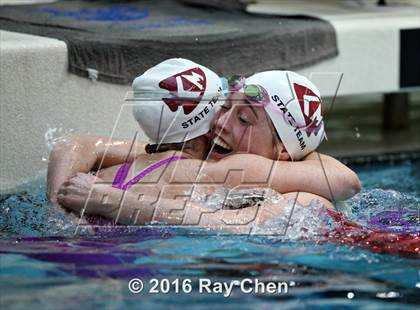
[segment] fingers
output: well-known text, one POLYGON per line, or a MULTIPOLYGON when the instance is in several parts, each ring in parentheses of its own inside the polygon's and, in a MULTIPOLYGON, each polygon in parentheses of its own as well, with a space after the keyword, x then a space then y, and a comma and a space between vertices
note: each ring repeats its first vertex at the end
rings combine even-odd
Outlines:
POLYGON ((74 211, 81 211, 81 209, 77 205, 73 203, 75 201, 70 196, 63 194, 58 194, 57 197, 57 202, 61 205, 65 207, 74 211))
POLYGON ((104 181, 91 174, 87 173, 82 173, 78 172, 74 177, 70 179, 70 182, 72 182, 75 184, 81 185, 88 188, 92 187, 95 183, 104 181))
POLYGON ((83 196, 88 195, 89 192, 80 187, 76 185, 68 184, 70 185, 63 185, 59 190, 57 193, 58 194, 70 195, 71 194, 83 196))
POLYGON ((92 174, 78 172, 74 178, 73 176, 73 178, 81 180, 89 180, 93 179, 94 181, 95 177, 96 176, 90 175, 92 174))
POLYGON ((85 174, 79 173, 65 182, 64 182, 60 188, 60 189, 72 187, 73 188, 79 188, 85 190, 90 190, 92 187, 94 183, 92 179, 88 180, 86 179, 85 174))
POLYGON ((64 207, 73 211, 77 214, 82 214, 84 209, 86 205, 85 200, 73 195, 59 194, 57 196, 57 200, 60 205, 64 206, 64 207))
POLYGON ((59 204, 67 207, 68 202, 69 204, 69 200, 68 198, 65 194, 59 193, 56 198, 56 200, 59 204))
POLYGON ((80 177, 78 178, 90 181, 96 181, 94 180, 99 179, 98 177, 90 173, 86 173, 78 172, 77 174, 76 172, 76 177, 80 177))
POLYGON ((76 175, 64 183, 63 184, 58 191, 57 196, 57 201, 63 206, 77 213, 81 214, 84 212, 88 214, 99 214, 102 210, 101 206, 102 206, 103 191, 99 190, 95 192, 94 190, 96 186, 94 184, 95 176, 82 173, 77 173, 76 175))

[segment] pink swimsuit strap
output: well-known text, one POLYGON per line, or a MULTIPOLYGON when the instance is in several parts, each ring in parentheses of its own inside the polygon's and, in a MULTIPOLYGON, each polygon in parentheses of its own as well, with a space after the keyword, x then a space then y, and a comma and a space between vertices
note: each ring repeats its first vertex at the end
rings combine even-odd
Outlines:
POLYGON ((128 189, 139 181, 148 174, 160 167, 171 162, 181 160, 187 158, 180 156, 172 156, 168 158, 161 160, 144 169, 132 179, 125 184, 123 184, 125 180, 132 165, 132 163, 126 163, 121 166, 118 170, 113 180, 112 187, 117 188, 124 190, 128 189))

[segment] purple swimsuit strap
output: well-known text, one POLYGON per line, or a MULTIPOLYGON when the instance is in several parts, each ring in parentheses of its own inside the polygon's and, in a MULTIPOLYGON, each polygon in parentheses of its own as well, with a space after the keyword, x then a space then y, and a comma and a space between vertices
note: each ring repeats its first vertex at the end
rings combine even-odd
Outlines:
POLYGON ((131 161, 130 163, 124 163, 118 170, 114 178, 112 185, 112 187, 117 188, 122 188, 123 186, 124 180, 125 180, 132 165, 131 161))
POLYGON ((121 166, 118 170, 112 183, 112 187, 117 188, 124 190, 128 189, 139 181, 145 176, 163 165, 168 164, 174 161, 181 160, 187 158, 180 156, 172 156, 168 158, 161 160, 143 170, 132 179, 125 184, 123 184, 124 180, 125 180, 132 165, 132 163, 126 163, 121 166))

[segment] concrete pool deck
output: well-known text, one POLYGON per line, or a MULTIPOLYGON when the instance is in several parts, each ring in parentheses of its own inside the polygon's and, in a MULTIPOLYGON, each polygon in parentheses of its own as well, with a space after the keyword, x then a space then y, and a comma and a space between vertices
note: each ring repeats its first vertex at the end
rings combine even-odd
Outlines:
MULTIPOLYGON (((58 40, 4 31, 0 31, 0 91, 1 95, 0 100, 1 112, 0 116, 2 145, 0 149, 1 161, 1 172, 0 187, 2 191, 7 191, 46 169, 49 150, 47 146, 46 135, 48 131, 56 137, 72 130, 76 132, 106 135, 110 135, 113 129, 113 125, 121 109, 126 94, 131 88, 126 86, 98 83, 70 74, 67 70, 67 49, 65 43, 58 40), (54 129, 60 130, 61 127, 62 132, 52 133, 54 129)), ((133 122, 121 123, 114 135, 124 137, 137 129, 137 124, 133 122)), ((125 110, 128 114, 123 117, 132 120, 131 111, 125 110)))

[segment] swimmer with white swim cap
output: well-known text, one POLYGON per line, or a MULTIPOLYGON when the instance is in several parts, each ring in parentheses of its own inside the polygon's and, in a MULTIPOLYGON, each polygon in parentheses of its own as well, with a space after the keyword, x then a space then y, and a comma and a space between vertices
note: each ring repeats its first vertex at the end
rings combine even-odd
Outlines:
POLYGON ((209 144, 204 135, 209 132, 211 122, 220 108, 220 99, 226 91, 223 81, 216 73, 203 66, 182 58, 173 58, 165 61, 153 67, 134 80, 133 85, 134 99, 133 114, 143 131, 151 142, 145 149, 150 153, 166 150, 181 150, 191 152, 192 157, 204 159, 207 154, 209 144))
POLYGON ((256 74, 246 79, 246 83, 250 85, 262 85, 264 88, 270 100, 270 104, 264 105, 265 110, 271 119, 276 131, 290 156, 291 160, 299 160, 317 149, 326 136, 325 133, 320 92, 316 86, 306 78, 294 72, 288 71, 268 71, 256 74))
MULTIPOLYGON (((211 122, 220 108, 219 100, 227 90, 223 88, 223 80, 214 72, 203 66, 188 60, 180 58, 173 58, 165 61, 153 67, 134 80, 133 85, 134 99, 133 114, 139 125, 151 143, 146 145, 145 149, 148 154, 153 154, 155 156, 141 155, 138 161, 143 162, 158 161, 145 168, 132 180, 124 184, 125 177, 128 175, 131 164, 125 164, 118 169, 112 186, 126 190, 155 169, 175 161, 185 159, 205 159, 211 143, 205 135, 210 129, 211 122)), ((106 179, 106 172, 102 171, 99 176, 106 179)))
MULTIPOLYGON (((88 161, 89 165, 83 166, 83 170, 66 172, 67 175, 91 171, 102 159, 97 154, 103 154, 106 165, 96 173, 102 180, 112 182, 112 191, 125 192, 136 192, 131 205, 138 204, 139 193, 145 196, 155 196, 151 201, 156 202, 156 197, 167 199, 167 203, 172 206, 178 203, 169 198, 185 194, 187 189, 178 186, 187 183, 194 187, 196 181, 205 179, 206 184, 231 188, 237 186, 260 187, 270 187, 282 193, 301 191, 311 192, 331 199, 329 189, 317 182, 309 180, 324 178, 324 172, 319 163, 318 158, 306 159, 300 163, 285 163, 281 165, 277 160, 296 159, 305 155, 293 153, 293 149, 287 146, 287 138, 279 133, 281 141, 273 142, 276 135, 268 118, 247 119, 245 124, 231 128, 233 123, 256 112, 257 116, 265 112, 249 104, 236 116, 226 122, 229 128, 221 128, 219 122, 221 118, 226 116, 226 105, 232 102, 235 97, 230 97, 219 113, 219 101, 224 89, 223 83, 215 73, 205 67, 183 59, 170 59, 147 71, 133 82, 134 98, 138 101, 133 109, 134 115, 151 142, 148 146, 137 144, 132 147, 125 143, 102 144, 93 138, 78 137, 72 142, 83 146, 82 153, 73 153, 73 158, 80 158, 80 163, 88 161), (224 159, 210 162, 198 160, 204 157, 208 148, 209 138, 213 139, 215 147, 210 154, 211 159, 224 159), (202 136, 210 129, 210 119, 217 113, 213 133, 202 136), (254 138, 251 148, 244 147, 243 137, 254 138), (138 150, 138 156, 127 155, 127 150, 132 148, 138 150), (290 154, 273 146, 282 142, 290 154), (227 175, 232 170, 242 171, 242 175, 227 175), (224 145, 227 149, 230 156, 219 152, 224 145), (112 156, 103 151, 106 145, 112 156), (161 195, 162 188, 168 191, 161 195), (151 100, 147 95, 154 93, 151 100), (145 186, 151 182, 154 187, 145 186), (127 177, 130 171, 133 178, 127 177), (220 134, 216 139, 214 133, 220 134), (256 129, 251 133, 250 128, 256 129)), ((329 173, 331 169, 330 181, 334 183, 332 193, 338 197, 348 197, 358 190, 359 184, 357 176, 350 170, 332 158, 323 155, 323 165, 329 173)), ((72 186, 83 184, 80 178, 88 178, 79 174, 62 185, 58 199, 60 204, 77 211, 83 207, 87 195, 72 190, 72 186)), ((93 205, 92 213, 97 212, 105 216, 102 209, 108 206, 100 206, 101 196, 93 205)), ((243 93, 239 92, 240 100, 249 100, 252 95, 245 87, 243 93)), ((120 223, 127 223, 127 219, 132 219, 132 214, 124 216, 118 213, 120 223)), ((53 157, 59 158, 65 151, 57 150, 53 157)), ((68 143, 66 152, 73 152, 72 143, 68 143)), ((146 219, 142 218, 136 224, 144 223, 146 219)), ((49 174, 53 176, 56 172, 52 170, 49 174)), ((295 127, 304 126, 298 122, 295 127)), ((308 143, 309 149, 315 146, 308 143)), ((114 218, 115 213, 107 216, 114 218)), ((257 82, 264 85, 263 81, 257 82)))
POLYGON ((247 78, 239 77, 230 81, 231 93, 227 99, 213 127, 212 135, 215 145, 209 158, 220 159, 234 153, 242 152, 259 154, 264 153, 266 157, 279 160, 300 160, 318 148, 325 136, 320 93, 316 86, 306 78, 294 72, 277 70, 258 73, 247 78), (272 139, 262 133, 270 131, 274 134, 272 139), (274 154, 273 150, 278 150, 274 154))
MULTIPOLYGON (((148 144, 145 148, 147 153, 160 153, 162 165, 181 159, 205 159, 210 146, 208 138, 211 122, 219 111, 224 100, 219 100, 227 90, 222 78, 207 68, 185 59, 169 59, 153 67, 133 81, 134 98, 133 115, 152 144, 148 144), (176 155, 172 151, 183 152, 176 155)), ((317 148, 324 136, 324 129, 319 91, 308 79, 289 71, 269 71, 256 74, 238 82, 243 84, 231 89, 237 92, 230 96, 242 94, 245 100, 257 107, 263 107, 275 128, 270 127, 269 131, 274 133, 275 129, 290 156, 294 160, 299 160, 317 148), (312 113, 309 117, 304 114, 305 104, 312 113)), ((128 176, 129 165, 124 165, 118 169, 118 182, 114 177, 114 187, 122 186, 122 175, 128 176)), ((223 127, 218 136, 218 142, 222 138, 231 142, 235 140, 223 135, 223 127)), ((261 116, 259 122, 253 127, 261 127, 264 122, 269 123, 268 119, 261 116)), ((134 178, 124 189, 138 182, 144 176, 144 172, 139 178, 134 178)), ((250 138, 259 141, 263 139, 262 135, 253 137, 251 132, 250 138)), ((263 150, 248 150, 246 152, 260 154, 263 150)), ((273 146, 266 144, 270 150, 276 147, 275 142, 273 146)), ((220 122, 223 116, 219 115, 216 122, 220 122)), ((156 169, 154 165, 144 169, 156 169)), ((104 179, 105 173, 101 172, 100 176, 104 179)), ((244 135, 241 131, 240 137, 244 140, 244 135)), ((250 106, 246 103, 244 109, 250 106)), ((224 121, 224 127, 229 125, 224 121)), ((233 104, 238 105, 240 100, 233 104)), ((271 134, 265 134, 267 138, 271 134)), ((154 160, 158 159, 155 155, 154 160)))

